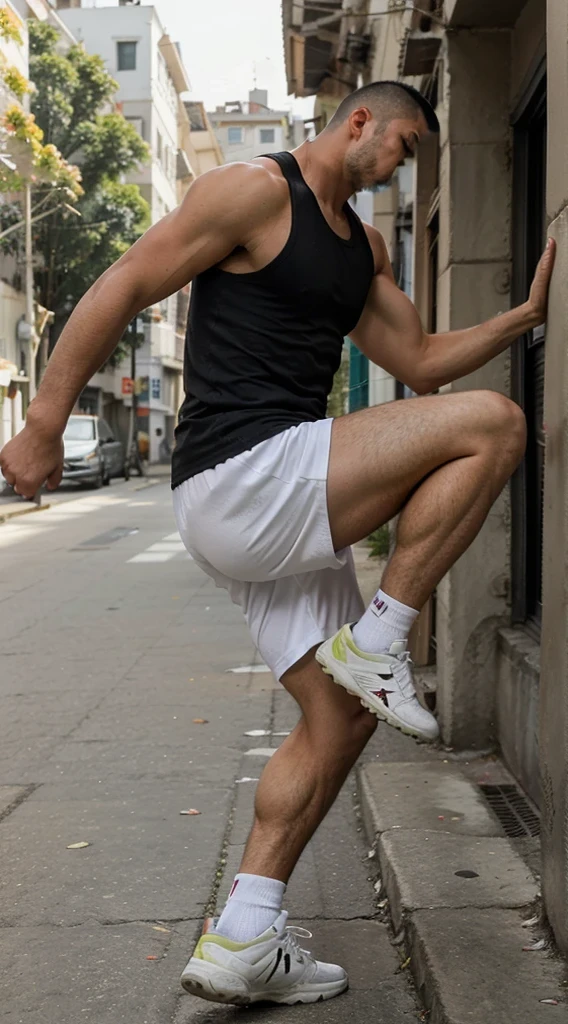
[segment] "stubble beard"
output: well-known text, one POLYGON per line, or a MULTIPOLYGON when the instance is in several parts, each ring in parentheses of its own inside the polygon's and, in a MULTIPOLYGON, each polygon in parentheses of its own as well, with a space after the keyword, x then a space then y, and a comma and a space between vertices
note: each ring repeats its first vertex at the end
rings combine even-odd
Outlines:
POLYGON ((372 188, 386 183, 386 180, 377 179, 376 174, 377 151, 379 146, 379 131, 374 137, 361 148, 358 153, 348 156, 346 165, 353 191, 358 192, 364 189, 372 188))

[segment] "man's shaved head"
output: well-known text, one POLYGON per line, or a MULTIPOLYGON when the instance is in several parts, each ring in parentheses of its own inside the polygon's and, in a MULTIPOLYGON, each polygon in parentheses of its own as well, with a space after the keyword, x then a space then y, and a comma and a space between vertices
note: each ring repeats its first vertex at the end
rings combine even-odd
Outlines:
POLYGON ((342 125, 353 111, 363 107, 368 108, 377 122, 377 130, 382 130, 394 119, 415 119, 422 113, 430 132, 439 132, 439 124, 437 116, 429 101, 420 92, 409 85, 393 81, 382 81, 369 84, 349 94, 341 103, 327 127, 330 132, 342 125))
POLYGON ((330 146, 328 152, 342 154, 345 177, 350 183, 354 192, 388 183, 399 166, 415 155, 418 144, 430 132, 439 132, 439 122, 433 107, 423 95, 411 86, 399 82, 383 81, 367 85, 349 94, 342 102, 320 137, 324 145, 330 146))

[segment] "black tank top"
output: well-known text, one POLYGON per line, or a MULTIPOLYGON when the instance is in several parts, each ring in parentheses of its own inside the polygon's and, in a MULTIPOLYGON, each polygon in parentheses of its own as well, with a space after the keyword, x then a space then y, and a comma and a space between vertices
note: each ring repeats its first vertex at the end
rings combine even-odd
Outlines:
POLYGON ((273 154, 290 188, 292 220, 290 233, 284 248, 267 266, 257 271, 241 274, 227 272, 215 266, 196 277, 193 281, 186 339, 184 377, 186 396, 180 412, 173 457, 172 486, 220 463, 293 426, 326 417, 327 398, 341 360, 343 339, 360 319, 374 273, 373 254, 362 223, 347 203, 344 208, 352 236, 344 241, 329 226, 292 153, 273 154))

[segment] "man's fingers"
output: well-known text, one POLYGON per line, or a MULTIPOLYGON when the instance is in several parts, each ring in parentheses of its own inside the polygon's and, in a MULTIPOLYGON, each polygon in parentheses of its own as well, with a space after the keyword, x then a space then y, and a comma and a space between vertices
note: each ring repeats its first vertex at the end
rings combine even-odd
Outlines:
POLYGON ((554 240, 550 238, 543 254, 539 262, 539 266, 537 269, 542 275, 548 279, 550 278, 554 266, 556 251, 556 244, 554 240))
POLYGON ((61 482, 62 478, 62 467, 60 466, 52 473, 51 473, 47 479, 47 488, 52 491, 57 489, 61 482))

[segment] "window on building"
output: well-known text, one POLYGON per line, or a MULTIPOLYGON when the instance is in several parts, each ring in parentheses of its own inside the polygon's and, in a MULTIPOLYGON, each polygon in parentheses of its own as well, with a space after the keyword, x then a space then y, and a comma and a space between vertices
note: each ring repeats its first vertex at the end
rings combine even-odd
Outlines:
POLYGON ((243 140, 243 128, 241 127, 234 126, 228 128, 228 144, 242 144, 243 140))
MULTIPOLYGON (((545 348, 545 328, 538 328, 519 339, 513 348, 512 373, 513 397, 524 409, 527 418, 528 438, 525 458, 512 482, 512 581, 513 613, 515 621, 524 622, 536 630, 540 628, 542 605, 543 498, 545 449, 543 421, 545 348)), ((546 74, 544 65, 536 76, 513 119, 514 132, 513 193, 513 281, 512 298, 515 305, 526 300, 536 266, 546 240, 546 74)))
POLYGON ((275 128, 260 128, 260 144, 273 144, 275 141, 275 128))
POLYGON ((136 69, 137 41, 121 41, 117 43, 117 71, 128 71, 136 69))
POLYGON ((156 152, 157 160, 162 164, 163 156, 163 141, 161 133, 160 134, 159 129, 156 134, 156 152))

